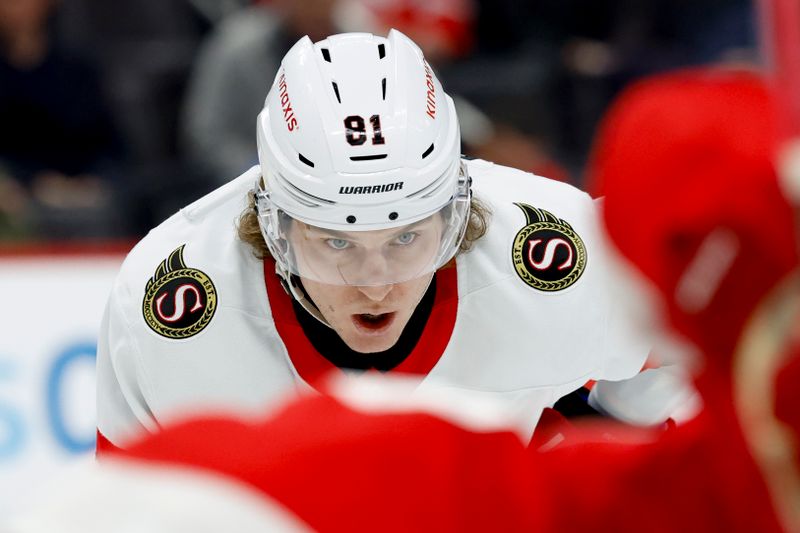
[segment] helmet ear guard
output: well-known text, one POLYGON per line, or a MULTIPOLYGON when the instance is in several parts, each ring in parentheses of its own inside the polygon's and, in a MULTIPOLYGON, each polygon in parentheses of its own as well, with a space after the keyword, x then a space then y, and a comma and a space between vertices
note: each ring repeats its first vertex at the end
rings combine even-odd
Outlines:
POLYGON ((262 189, 254 193, 256 200, 255 206, 262 234, 265 238, 267 246, 273 256, 280 256, 286 253, 287 249, 285 240, 277 231, 278 226, 273 219, 275 212, 275 208, 270 199, 268 191, 262 189))

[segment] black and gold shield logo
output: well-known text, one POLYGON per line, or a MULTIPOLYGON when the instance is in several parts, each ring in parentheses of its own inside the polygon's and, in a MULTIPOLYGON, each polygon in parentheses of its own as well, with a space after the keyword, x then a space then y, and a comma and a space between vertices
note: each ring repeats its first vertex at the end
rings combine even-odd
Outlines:
POLYGON ((184 339, 197 334, 208 325, 217 308, 217 292, 211 279, 203 272, 197 269, 187 267, 183 258, 183 250, 186 245, 181 245, 168 256, 157 268, 154 276, 147 282, 143 304, 143 316, 149 327, 158 334, 171 339, 184 339))
POLYGON ((561 291, 573 285, 581 276, 585 270, 587 258, 586 249, 582 240, 569 224, 547 211, 521 203, 515 203, 526 215, 526 225, 516 234, 512 249, 512 259, 517 273, 524 282, 535 289, 547 292, 561 291))

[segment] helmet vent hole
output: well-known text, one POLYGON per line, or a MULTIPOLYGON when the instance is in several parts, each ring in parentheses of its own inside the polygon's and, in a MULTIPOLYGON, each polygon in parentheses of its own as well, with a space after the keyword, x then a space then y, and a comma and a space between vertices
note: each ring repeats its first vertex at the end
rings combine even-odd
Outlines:
POLYGON ((385 102, 386 98, 386 80, 385 76, 382 80, 381 84, 382 86, 382 98, 385 102))
POLYGON ((383 59, 385 56, 385 44, 380 44, 379 43, 378 48, 379 59, 383 59))
POLYGON ((338 88, 338 86, 336 82, 332 82, 332 86, 337 100, 341 105, 341 101, 340 94, 338 88))
POLYGON ((298 153, 299 160, 310 167, 314 168, 315 164, 314 163, 302 155, 303 154, 298 153))
POLYGON ((432 143, 428 149, 422 154, 422 159, 424 159, 429 155, 431 154, 434 149, 434 144, 432 143))
POLYGON ((320 48, 324 60, 327 62, 331 63, 332 62, 329 50, 328 48, 320 48))
POLYGON ((355 161, 365 161, 372 160, 385 159, 389 154, 374 154, 376 155, 353 156, 350 157, 350 160, 355 161))
POLYGON ((396 220, 398 217, 398 213, 396 212, 391 212, 388 217, 391 220, 396 220))
POLYGON ((356 222, 356 217, 352 215, 348 215, 350 216, 347 216, 346 221, 350 224, 352 224, 356 222))

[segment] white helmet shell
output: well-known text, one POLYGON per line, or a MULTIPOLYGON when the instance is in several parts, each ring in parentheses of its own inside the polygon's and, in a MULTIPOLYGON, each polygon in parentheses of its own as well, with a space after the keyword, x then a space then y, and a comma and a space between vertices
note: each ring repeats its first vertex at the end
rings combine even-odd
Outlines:
POLYGON ((392 29, 386 38, 364 33, 337 34, 315 44, 307 37, 300 39, 284 57, 257 123, 258 149, 263 178, 259 186, 258 210, 278 208, 293 218, 314 226, 335 230, 355 231, 393 228, 418 221, 446 207, 459 193, 460 157, 460 133, 452 99, 447 95, 417 45, 400 32, 392 29))

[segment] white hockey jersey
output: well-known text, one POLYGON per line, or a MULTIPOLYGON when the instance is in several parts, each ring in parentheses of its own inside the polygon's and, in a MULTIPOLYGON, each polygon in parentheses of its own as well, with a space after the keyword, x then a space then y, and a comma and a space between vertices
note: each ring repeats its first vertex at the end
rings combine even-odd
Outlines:
MULTIPOLYGON (((163 422, 200 413, 261 415, 285 395, 306 389, 334 366, 314 349, 296 320, 289 296, 282 290, 270 260, 257 260, 248 245, 237 239, 235 224, 260 171, 255 168, 187 207, 151 231, 127 256, 108 302, 98 347, 97 401, 99 438, 120 447, 143 431, 155 432, 163 422)), ((606 252, 593 199, 571 186, 476 159, 468 162, 474 193, 493 210, 488 232, 469 252, 458 255, 454 266, 438 271, 434 305, 423 333, 413 351, 394 371, 420 374, 422 383, 433 382, 503 400, 519 422, 520 433, 529 438, 543 409, 591 380, 623 380, 639 373, 649 350, 648 340, 629 328, 618 311, 608 276, 606 252)))

